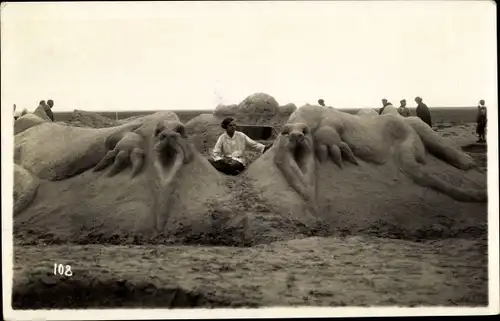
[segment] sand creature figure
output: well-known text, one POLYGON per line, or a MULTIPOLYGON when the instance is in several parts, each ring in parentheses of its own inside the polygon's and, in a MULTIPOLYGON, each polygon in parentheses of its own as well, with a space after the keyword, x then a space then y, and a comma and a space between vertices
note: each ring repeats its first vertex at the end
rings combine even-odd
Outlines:
POLYGON ((469 170, 475 166, 473 159, 458 148, 445 142, 430 128, 417 118, 413 117, 404 118, 399 115, 385 115, 378 117, 362 117, 330 109, 324 109, 319 106, 306 105, 294 112, 278 138, 275 162, 290 185, 306 200, 314 200, 315 164, 315 156, 321 163, 326 160, 328 155, 338 166, 342 166, 342 157, 353 164, 357 164, 356 157, 375 164, 383 164, 391 160, 396 161, 401 170, 418 184, 429 187, 446 194, 457 200, 467 202, 486 202, 486 191, 458 187, 436 176, 427 173, 424 167, 426 160, 426 151, 446 162, 462 170, 469 170))
POLYGON ((16 164, 32 173, 35 178, 41 178, 38 192, 15 218, 16 229, 28 228, 44 234, 47 230, 61 239, 90 239, 81 229, 104 236, 119 235, 125 238, 132 236, 149 237, 167 232, 176 233, 182 230, 183 226, 197 226, 201 229, 209 229, 211 221, 204 219, 209 204, 228 194, 224 182, 219 182, 222 178, 208 161, 198 153, 187 139, 187 131, 174 113, 160 112, 133 121, 124 125, 101 129, 74 127, 48 122, 39 125, 16 136, 16 164), (54 135, 57 140, 47 142, 41 149, 36 143, 54 135), (99 168, 111 167, 106 175, 100 175, 99 168), (125 171, 125 166, 132 164, 131 174, 125 171), (79 144, 74 144, 75 138, 79 138, 79 144), (61 213, 67 213, 61 221, 61 213))
POLYGON ((244 133, 236 130, 237 125, 233 117, 227 117, 222 121, 221 126, 226 132, 219 136, 213 151, 213 158, 209 158, 209 160, 214 167, 221 172, 230 175, 237 175, 245 169, 245 154, 246 148, 257 150, 263 154, 270 146, 256 142, 250 138, 244 133))

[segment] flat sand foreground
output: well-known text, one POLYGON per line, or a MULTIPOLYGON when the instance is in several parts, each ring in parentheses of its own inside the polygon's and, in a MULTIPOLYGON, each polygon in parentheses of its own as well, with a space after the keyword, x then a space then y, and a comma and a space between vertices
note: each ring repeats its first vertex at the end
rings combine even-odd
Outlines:
POLYGON ((185 307, 215 307, 302 306, 482 306, 488 305, 487 240, 449 239, 419 243, 400 240, 356 236, 344 238, 330 237, 325 238, 313 237, 246 248, 187 246, 137 246, 67 245, 43 247, 23 246, 15 248, 13 308, 34 309, 38 308, 185 307), (54 263, 71 265, 73 276, 55 276, 53 269, 54 263))

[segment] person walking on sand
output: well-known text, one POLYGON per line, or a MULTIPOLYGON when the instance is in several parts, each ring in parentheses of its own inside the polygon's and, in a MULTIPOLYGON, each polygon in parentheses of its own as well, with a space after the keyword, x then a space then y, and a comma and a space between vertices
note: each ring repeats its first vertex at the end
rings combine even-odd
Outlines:
POLYGON ((230 175, 237 175, 245 169, 245 152, 247 147, 259 151, 263 153, 271 147, 271 144, 265 145, 254 141, 242 132, 236 130, 236 123, 234 117, 225 117, 220 126, 226 131, 218 138, 213 151, 213 158, 209 158, 210 163, 220 172, 230 175))
POLYGON ((401 116, 406 117, 412 116, 410 111, 406 106, 406 100, 404 99, 403 98, 400 102, 400 107, 398 108, 398 112, 401 116))
POLYGON ((418 117, 430 127, 432 128, 432 121, 430 111, 426 104, 424 103, 422 98, 417 96, 414 101, 417 103, 416 113, 417 117, 418 117))
POLYGON ((487 112, 484 100, 480 100, 478 107, 478 113, 476 121, 477 121, 476 133, 478 134, 478 143, 486 143, 485 135, 487 120, 487 112))

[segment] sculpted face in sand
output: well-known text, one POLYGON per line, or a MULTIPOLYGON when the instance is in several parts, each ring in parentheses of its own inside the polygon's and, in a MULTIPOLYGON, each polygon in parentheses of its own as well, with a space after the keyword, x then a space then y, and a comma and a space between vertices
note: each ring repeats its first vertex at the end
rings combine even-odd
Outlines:
POLYGON ((275 156, 275 163, 280 168, 290 184, 305 200, 310 201, 314 196, 314 175, 313 140, 308 126, 304 123, 295 123, 285 125, 277 142, 277 152, 275 156))
POLYGON ((155 150, 159 159, 163 165, 167 166, 175 156, 180 155, 184 164, 189 163, 192 159, 193 155, 185 140, 187 138, 187 132, 184 125, 178 122, 172 122, 168 123, 164 122, 157 122, 154 134, 155 150))
POLYGON ((275 164, 281 171, 289 184, 306 200, 314 199, 313 186, 315 171, 314 154, 319 162, 324 162, 328 156, 341 168, 343 158, 354 164, 358 164, 356 157, 375 164, 383 164, 391 160, 397 163, 401 170, 418 184, 432 188, 457 200, 467 202, 486 202, 486 192, 456 186, 434 175, 428 174, 425 168, 427 152, 451 165, 463 170, 469 170, 475 166, 473 159, 456 147, 444 142, 441 137, 419 119, 415 117, 404 118, 398 115, 390 114, 377 117, 362 117, 345 113, 332 109, 325 109, 318 106, 306 105, 293 113, 279 138, 275 160, 275 164), (297 150, 296 146, 305 146, 308 148, 301 148, 299 153, 290 152, 291 146, 297 150), (312 139, 314 146, 310 146, 312 139))

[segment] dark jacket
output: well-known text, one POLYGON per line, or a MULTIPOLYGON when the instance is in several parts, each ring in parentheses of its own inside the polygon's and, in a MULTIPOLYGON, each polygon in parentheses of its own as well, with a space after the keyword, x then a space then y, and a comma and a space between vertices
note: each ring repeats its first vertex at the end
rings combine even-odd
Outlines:
POLYGON ((484 109, 486 112, 486 107, 482 106, 478 106, 478 110, 476 118, 476 122, 479 122, 481 117, 485 116, 484 117, 486 118, 486 116, 481 114, 481 110, 484 109))
POLYGON ((479 134, 484 134, 487 122, 486 112, 485 114, 481 114, 481 109, 487 109, 484 107, 479 107, 478 109, 478 113, 476 121, 477 121, 476 133, 479 134))
POLYGON ((420 119, 431 127, 432 127, 432 123, 431 116, 429 109, 426 104, 422 103, 419 103, 416 109, 416 114, 420 119))
POLYGON ((49 118, 53 121, 54 121, 54 117, 53 113, 51 109, 48 105, 44 105, 43 107, 45 112, 49 118))

